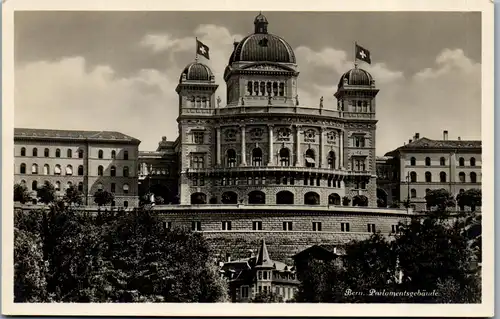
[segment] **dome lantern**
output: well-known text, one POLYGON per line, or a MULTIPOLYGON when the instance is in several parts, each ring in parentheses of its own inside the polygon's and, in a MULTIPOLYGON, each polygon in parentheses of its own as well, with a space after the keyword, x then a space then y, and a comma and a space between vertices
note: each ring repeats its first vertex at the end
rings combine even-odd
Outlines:
POLYGON ((267 18, 261 13, 259 13, 254 20, 255 30, 254 32, 257 34, 266 34, 268 33, 267 29, 268 23, 267 18))

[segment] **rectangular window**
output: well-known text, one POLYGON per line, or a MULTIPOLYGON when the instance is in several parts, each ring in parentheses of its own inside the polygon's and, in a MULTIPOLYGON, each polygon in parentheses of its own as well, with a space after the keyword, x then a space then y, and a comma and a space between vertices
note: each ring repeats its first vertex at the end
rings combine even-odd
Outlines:
POLYGON ((195 176, 192 180, 192 185, 194 186, 198 186, 198 180, 195 176))
POLYGON ((193 221, 192 224, 192 231, 201 231, 201 222, 199 221, 193 221))
POLYGON ((294 177, 290 177, 290 185, 294 185, 294 177))
POLYGON ((341 231, 344 232, 348 232, 350 231, 350 227, 349 223, 341 223, 341 231))
POLYGON ((171 229, 172 223, 170 222, 163 222, 163 228, 169 230, 171 229))
POLYGON ((255 230, 262 230, 262 221, 253 221, 252 224, 252 229, 255 230))
POLYGON ((111 191, 113 194, 116 190, 116 184, 115 183, 111 183, 111 191))
POLYGON ((222 230, 230 230, 232 229, 231 225, 231 221, 223 221, 222 224, 222 230))
POLYGON ((313 231, 321 231, 322 229, 322 223, 320 222, 312 222, 312 225, 313 231))
POLYGON ((367 224, 367 228, 368 232, 370 232, 375 233, 376 231, 375 224, 367 224))
POLYGON ((194 132, 194 143, 199 144, 203 144, 204 142, 204 132, 194 132))
POLYGON ((242 286, 241 289, 241 298, 245 299, 249 297, 249 287, 247 286, 242 286))
POLYGON ((290 220, 289 222, 283 222, 283 230, 286 231, 292 231, 293 229, 293 224, 290 220))
POLYGON ((391 231, 392 233, 396 233, 397 231, 398 225, 391 225, 391 231))
POLYGON ((320 186, 320 180, 321 182, 320 178, 317 178, 316 182, 316 186, 320 186))

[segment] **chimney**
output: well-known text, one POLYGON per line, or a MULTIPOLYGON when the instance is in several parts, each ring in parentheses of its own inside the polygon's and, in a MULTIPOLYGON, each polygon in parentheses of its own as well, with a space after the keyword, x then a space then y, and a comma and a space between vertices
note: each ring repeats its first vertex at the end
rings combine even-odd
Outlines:
POLYGON ((411 140, 410 138, 408 143, 410 144, 412 142, 412 138, 411 140))
POLYGON ((419 133, 415 133, 415 139, 419 140, 418 139, 420 138, 420 134, 419 133))
POLYGON ((460 135, 458 138, 458 141, 462 140, 461 139, 460 135))
POLYGON ((448 132, 449 131, 445 130, 443 132, 443 140, 447 141, 448 139, 448 132))

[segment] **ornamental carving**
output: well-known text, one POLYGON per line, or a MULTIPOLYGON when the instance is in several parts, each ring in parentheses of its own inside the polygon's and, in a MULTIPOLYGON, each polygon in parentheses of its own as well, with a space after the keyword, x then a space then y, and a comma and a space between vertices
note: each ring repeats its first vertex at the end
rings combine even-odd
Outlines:
POLYGON ((264 134, 264 132, 262 128, 254 128, 249 131, 251 139, 254 140, 261 140, 264 134))
POLYGON ((313 130, 313 129, 309 129, 304 132, 304 141, 307 142, 315 142, 316 136, 316 131, 313 130))
POLYGON ((236 139, 237 131, 234 129, 227 129, 225 132, 225 140, 228 141, 236 141, 236 139))
POLYGON ((284 128, 279 128, 277 132, 278 133, 277 140, 280 141, 289 141, 290 139, 291 134, 291 130, 290 128, 282 127, 284 128))
POLYGON ((336 141, 337 137, 337 133, 335 131, 331 131, 327 133, 327 142, 330 144, 334 144, 336 141))

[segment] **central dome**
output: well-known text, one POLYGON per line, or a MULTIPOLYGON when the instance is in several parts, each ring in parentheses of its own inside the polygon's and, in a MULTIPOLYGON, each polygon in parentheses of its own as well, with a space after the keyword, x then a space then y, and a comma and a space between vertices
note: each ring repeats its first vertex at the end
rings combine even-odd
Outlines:
POLYGON ((259 62, 296 63, 296 59, 292 48, 285 40, 280 37, 267 32, 267 27, 268 23, 267 19, 264 15, 260 14, 254 19, 255 31, 254 33, 246 37, 238 43, 235 43, 235 47, 230 59, 229 64, 240 61, 259 62))

